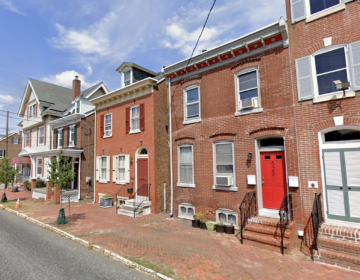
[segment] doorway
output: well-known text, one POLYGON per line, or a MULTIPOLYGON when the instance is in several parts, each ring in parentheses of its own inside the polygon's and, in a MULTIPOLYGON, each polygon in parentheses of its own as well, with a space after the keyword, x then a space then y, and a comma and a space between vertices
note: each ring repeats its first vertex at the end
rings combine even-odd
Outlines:
POLYGON ((137 152, 136 157, 136 189, 137 193, 136 197, 141 199, 141 200, 145 199, 149 197, 149 183, 148 168, 149 170, 148 161, 148 153, 146 148, 142 147, 140 147, 137 152))
POLYGON ((73 164, 74 180, 72 183, 72 189, 78 189, 78 174, 79 164, 78 162, 74 162, 73 164))

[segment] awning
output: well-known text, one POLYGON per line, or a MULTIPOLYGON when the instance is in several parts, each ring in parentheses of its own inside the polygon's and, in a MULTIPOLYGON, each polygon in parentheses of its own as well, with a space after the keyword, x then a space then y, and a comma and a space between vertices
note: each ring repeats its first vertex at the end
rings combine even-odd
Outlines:
POLYGON ((18 158, 20 157, 13 157, 11 163, 14 164, 31 164, 31 161, 29 157, 24 157, 18 158))

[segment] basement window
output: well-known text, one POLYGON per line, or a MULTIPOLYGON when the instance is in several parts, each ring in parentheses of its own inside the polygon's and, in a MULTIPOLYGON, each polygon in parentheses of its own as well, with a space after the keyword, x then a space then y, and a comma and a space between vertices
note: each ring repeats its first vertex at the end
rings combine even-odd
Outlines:
POLYGON ((193 220, 193 216, 195 215, 195 208, 192 204, 186 203, 181 203, 180 205, 179 203, 179 208, 178 217, 181 218, 191 220, 193 220))
POLYGON ((218 223, 223 222, 225 225, 229 225, 233 224, 234 227, 238 229, 238 215, 235 211, 228 209, 224 208, 220 208, 216 210, 216 222, 218 223))

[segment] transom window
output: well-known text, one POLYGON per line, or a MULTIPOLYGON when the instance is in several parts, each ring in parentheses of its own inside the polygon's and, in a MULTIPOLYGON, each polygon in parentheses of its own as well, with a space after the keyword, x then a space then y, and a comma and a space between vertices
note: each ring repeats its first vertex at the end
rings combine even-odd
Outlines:
POLYGON ((42 158, 38 158, 37 161, 37 174, 38 176, 42 176, 42 158))
POLYGON ((125 181, 125 155, 120 155, 122 156, 118 156, 118 175, 117 177, 119 181, 125 181))
POLYGON ((30 131, 27 131, 25 134, 25 143, 26 147, 29 147, 30 145, 30 131))
POLYGON ((187 183, 189 184, 194 182, 193 173, 194 173, 193 164, 193 145, 179 146, 179 183, 187 183))
POLYGON ((80 100, 77 100, 76 103, 76 113, 80 113, 80 100))
POLYGON ((310 13, 313 14, 321 11, 336 5, 340 4, 340 0, 309 0, 310 6, 310 13))
POLYGON ((74 127, 70 127, 69 133, 70 132, 69 138, 70 142, 69 144, 70 146, 74 146, 75 144, 75 127, 73 126, 74 127))
POLYGON ((260 141, 260 147, 264 147, 277 146, 284 146, 284 142, 283 138, 269 138, 261 140, 260 141))
POLYGON ((200 99, 199 86, 193 86, 188 89, 185 90, 184 95, 184 106, 185 104, 184 112, 184 116, 185 116, 184 120, 186 121, 199 120, 200 118, 200 99))
POLYGON ((318 94, 321 95, 338 91, 335 86, 334 81, 339 80, 343 83, 348 82, 347 65, 346 60, 345 51, 344 47, 338 49, 323 53, 315 56, 315 66, 317 78, 318 94))
POLYGON ((112 114, 107 114, 106 116, 105 114, 104 123, 104 135, 107 136, 111 136, 112 134, 112 114))
POLYGON ((124 73, 124 86, 127 86, 131 84, 131 71, 129 70, 125 72, 124 73))
POLYGON ((147 149, 145 148, 143 148, 140 153, 140 155, 147 155, 148 153, 147 149))
POLYGON ((32 105, 29 107, 29 118, 37 117, 36 116, 36 104, 32 105))
POLYGON ((131 125, 130 126, 130 130, 138 130, 141 128, 139 127, 140 121, 140 115, 139 117, 140 112, 140 108, 139 106, 135 106, 130 109, 130 121, 131 125))
POLYGON ((105 157, 101 157, 101 179, 105 179, 104 180, 106 179, 107 167, 107 158, 105 157))
POLYGON ((342 130, 338 130, 329 132, 324 134, 325 138, 325 142, 332 142, 343 141, 360 140, 360 130, 344 129, 342 130))
POLYGON ((45 138, 44 131, 44 127, 40 127, 39 130, 39 137, 38 141, 40 146, 40 144, 43 145, 44 143, 44 136, 45 138))

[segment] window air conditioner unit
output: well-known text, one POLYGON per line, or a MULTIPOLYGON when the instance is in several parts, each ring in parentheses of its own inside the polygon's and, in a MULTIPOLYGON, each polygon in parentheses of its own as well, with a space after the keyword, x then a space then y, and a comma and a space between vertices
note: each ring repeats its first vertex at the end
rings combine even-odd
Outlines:
POLYGON ((240 109, 249 108, 258 107, 258 98, 256 97, 254 98, 249 98, 244 100, 240 100, 239 105, 240 105, 240 109))
POLYGON ((228 186, 233 185, 233 177, 231 176, 216 176, 216 185, 224 186, 228 186))
POLYGON ((106 131, 105 132, 105 136, 110 136, 110 131, 108 130, 106 131))

